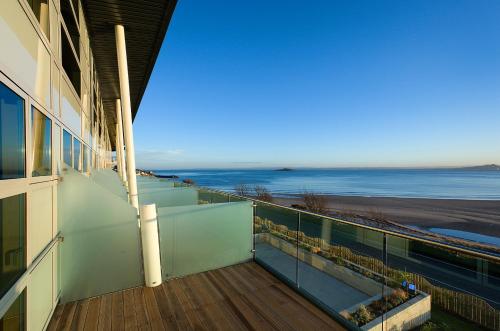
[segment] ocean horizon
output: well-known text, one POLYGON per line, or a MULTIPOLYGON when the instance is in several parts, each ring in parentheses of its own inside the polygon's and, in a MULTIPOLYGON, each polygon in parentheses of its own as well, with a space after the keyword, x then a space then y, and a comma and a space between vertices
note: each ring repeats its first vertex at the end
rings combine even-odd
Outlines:
POLYGON ((245 184, 249 186, 260 185, 265 187, 276 196, 290 196, 300 194, 305 191, 328 195, 376 197, 421 198, 440 199, 487 200, 500 200, 500 171, 490 170, 470 170, 447 168, 326 168, 295 168, 290 171, 281 171, 274 169, 255 168, 251 169, 219 169, 188 169, 152 170, 156 175, 178 176, 179 180, 192 179, 197 185, 227 191, 233 191, 238 184, 245 184))

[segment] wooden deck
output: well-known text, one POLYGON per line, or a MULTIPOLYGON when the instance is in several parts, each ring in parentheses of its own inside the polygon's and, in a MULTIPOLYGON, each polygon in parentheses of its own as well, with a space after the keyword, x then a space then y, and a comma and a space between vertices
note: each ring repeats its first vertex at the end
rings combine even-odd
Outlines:
POLYGON ((167 281, 155 288, 140 287, 58 306, 49 325, 48 330, 203 330, 345 330, 340 325, 323 312, 255 263, 251 262, 167 281))

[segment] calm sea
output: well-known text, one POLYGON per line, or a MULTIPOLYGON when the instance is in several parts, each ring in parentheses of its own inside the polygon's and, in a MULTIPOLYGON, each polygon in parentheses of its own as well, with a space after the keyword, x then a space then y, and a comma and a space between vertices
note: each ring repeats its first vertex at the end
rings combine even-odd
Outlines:
POLYGON ((181 180, 189 178, 195 181, 197 185, 230 191, 238 184, 261 185, 277 195, 299 194, 305 190, 318 193, 335 195, 406 197, 461 199, 500 200, 500 171, 471 171, 443 169, 298 169, 291 171, 283 171, 256 169, 240 170, 230 170, 226 169, 196 170, 156 170, 155 174, 168 175, 177 175, 181 180))

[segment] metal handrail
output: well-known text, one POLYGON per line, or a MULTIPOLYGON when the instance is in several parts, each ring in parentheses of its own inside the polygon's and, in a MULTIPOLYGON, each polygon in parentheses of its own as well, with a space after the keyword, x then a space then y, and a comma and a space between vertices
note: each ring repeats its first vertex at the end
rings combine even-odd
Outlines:
POLYGON ((325 215, 319 214, 313 212, 301 210, 296 208, 281 205, 252 198, 210 188, 193 185, 189 185, 189 186, 209 191, 210 192, 217 193, 231 197, 235 197, 240 199, 244 199, 258 203, 267 205, 313 216, 330 220, 332 221, 350 225, 367 229, 381 233, 390 235, 406 239, 413 240, 443 248, 457 251, 498 263, 500 263, 500 255, 496 255, 485 252, 467 248, 456 245, 431 240, 412 235, 375 227, 346 220, 340 219, 325 215))
POLYGON ((28 277, 51 250, 55 246, 57 242, 62 242, 65 237, 62 237, 60 231, 51 241, 40 253, 32 262, 26 269, 23 273, 3 296, 0 300, 0 319, 5 314, 12 304, 22 292, 27 285, 28 277))

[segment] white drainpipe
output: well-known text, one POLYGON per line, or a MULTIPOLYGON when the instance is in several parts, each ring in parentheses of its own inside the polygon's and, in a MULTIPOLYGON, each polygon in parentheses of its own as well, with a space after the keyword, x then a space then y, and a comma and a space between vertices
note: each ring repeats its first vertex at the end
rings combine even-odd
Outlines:
POLYGON ((121 25, 115 25, 115 32, 118 62, 121 100, 122 108, 123 122, 126 151, 126 168, 129 192, 129 198, 131 205, 138 209, 137 183, 136 174, 135 153, 133 136, 130 97, 129 80, 124 27, 121 25))

